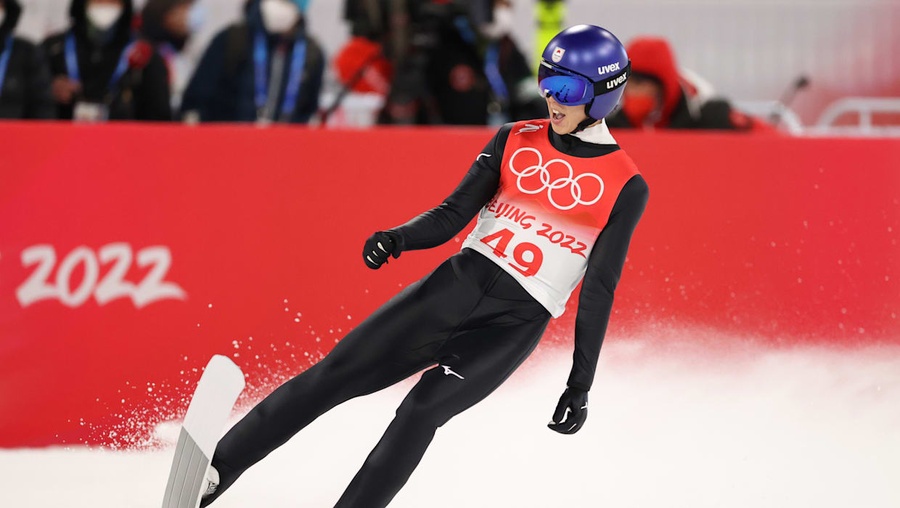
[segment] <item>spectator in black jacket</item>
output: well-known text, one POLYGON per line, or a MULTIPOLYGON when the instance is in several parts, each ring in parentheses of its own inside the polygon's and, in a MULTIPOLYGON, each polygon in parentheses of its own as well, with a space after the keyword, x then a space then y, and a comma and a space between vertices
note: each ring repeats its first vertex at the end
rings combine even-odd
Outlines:
POLYGON ((318 108, 324 70, 324 56, 319 44, 306 32, 304 15, 306 4, 305 0, 248 0, 245 6, 245 18, 243 22, 230 26, 216 35, 205 52, 184 94, 181 111, 185 120, 209 122, 270 122, 307 123, 318 108))
POLYGON ((491 84, 486 74, 478 28, 481 20, 489 17, 485 12, 491 10, 487 0, 464 2, 437 0, 407 0, 398 2, 387 0, 345 0, 345 17, 350 23, 353 35, 366 37, 382 45, 384 54, 390 59, 394 71, 384 106, 378 121, 383 124, 423 124, 484 125, 488 123, 488 110, 491 99, 491 84))
POLYGON ((393 75, 379 122, 386 124, 500 125, 510 120, 529 119, 547 116, 545 100, 538 92, 532 71, 510 34, 513 27, 512 3, 508 0, 471 0, 467 1, 421 0, 345 0, 345 18, 350 24, 352 34, 358 38, 363 37, 380 46, 383 54, 392 64, 393 75))
POLYGON ((493 19, 488 23, 480 26, 479 30, 485 39, 483 51, 484 55, 484 72, 491 86, 491 102, 488 107, 489 111, 489 123, 494 124, 530 119, 543 118, 547 116, 546 102, 535 83, 536 78, 532 69, 511 35, 514 25, 512 4, 511 0, 495 0, 493 4, 493 19))
POLYGON ((173 112, 180 109, 181 98, 194 69, 196 62, 185 49, 193 33, 199 29, 204 20, 204 10, 196 0, 148 0, 142 11, 141 33, 154 47, 166 63, 169 73, 173 112))
POLYGON ((39 48, 26 40, 16 37, 12 33, 18 22, 22 10, 18 0, 0 0, 0 119, 51 119, 55 117, 55 111, 50 92, 50 75, 46 62, 39 48))
POLYGON ((162 59, 146 41, 136 39, 132 33, 133 13, 132 0, 72 0, 70 7, 71 26, 67 31, 49 37, 44 45, 50 64, 53 77, 52 90, 59 118, 94 121, 117 120, 171 120, 168 71, 162 59))

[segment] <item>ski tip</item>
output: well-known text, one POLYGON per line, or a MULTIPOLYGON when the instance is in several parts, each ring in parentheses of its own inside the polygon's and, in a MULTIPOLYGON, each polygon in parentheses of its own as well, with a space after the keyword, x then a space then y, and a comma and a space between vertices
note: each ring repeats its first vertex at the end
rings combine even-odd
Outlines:
POLYGON ((243 373, 236 363, 227 356, 216 354, 211 357, 205 369, 207 371, 217 371, 227 373, 228 378, 236 382, 240 379, 241 390, 245 386, 244 375, 243 373))

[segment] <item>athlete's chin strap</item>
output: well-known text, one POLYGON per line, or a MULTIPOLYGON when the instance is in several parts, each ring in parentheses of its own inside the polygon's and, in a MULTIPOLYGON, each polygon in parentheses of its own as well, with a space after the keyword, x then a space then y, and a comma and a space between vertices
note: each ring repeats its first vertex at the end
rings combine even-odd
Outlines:
MULTIPOLYGON (((578 124, 578 125, 573 131, 568 134, 570 135, 575 134, 584 130, 599 121, 587 115, 587 118, 578 124)), ((585 106, 585 113, 587 113, 591 106, 593 101, 585 106)))
POLYGON ((591 117, 589 113, 590 109, 593 104, 594 100, 592 98, 591 102, 587 103, 584 107, 586 118, 581 122, 578 125, 574 130, 568 133, 568 135, 573 135, 582 131, 599 121, 599 120, 591 117))
POLYGON ((578 125, 572 132, 568 133, 569 135, 573 135, 582 131, 599 121, 599 120, 591 117, 589 112, 592 106, 595 99, 594 97, 589 103, 585 104, 584 109, 585 115, 586 113, 586 118, 581 122, 578 125))

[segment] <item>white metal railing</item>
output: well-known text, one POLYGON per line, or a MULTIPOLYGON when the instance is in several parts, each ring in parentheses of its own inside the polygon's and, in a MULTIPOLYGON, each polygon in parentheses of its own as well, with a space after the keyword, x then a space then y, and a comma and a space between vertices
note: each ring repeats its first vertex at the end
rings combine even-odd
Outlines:
POLYGON ((736 100, 732 102, 736 109, 764 120, 790 134, 800 136, 849 136, 858 137, 873 136, 900 137, 900 97, 878 98, 848 97, 837 100, 828 106, 813 125, 804 126, 798 115, 791 109, 779 101, 762 101, 736 100), (880 114, 895 114, 899 120, 893 124, 876 124, 873 117, 880 114), (849 115, 853 115, 859 120, 853 124, 838 124, 839 120, 845 119, 849 115))
POLYGON ((892 125, 874 125, 873 116, 877 114, 895 114, 900 116, 900 98, 882 98, 848 97, 837 100, 828 106, 820 116, 816 124, 808 129, 808 133, 814 135, 845 135, 868 136, 879 135, 900 136, 900 121, 892 125), (855 115, 858 119, 858 123, 851 125, 836 125, 837 121, 847 115, 855 115))

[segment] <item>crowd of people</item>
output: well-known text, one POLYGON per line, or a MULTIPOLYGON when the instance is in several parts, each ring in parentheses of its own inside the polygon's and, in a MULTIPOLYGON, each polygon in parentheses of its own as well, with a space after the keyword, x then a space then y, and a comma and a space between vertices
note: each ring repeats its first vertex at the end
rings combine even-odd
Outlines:
MULTIPOLYGON (((376 93, 385 99, 376 120, 380 124, 498 125, 505 122, 546 117, 545 99, 536 85, 536 71, 513 39, 513 5, 511 0, 402 1, 381 0, 345 0, 343 10, 351 38, 333 55, 326 55, 318 41, 307 30, 308 0, 245 0, 242 19, 215 34, 198 59, 186 55, 185 46, 205 21, 202 6, 194 0, 147 0, 139 11, 131 0, 71 0, 68 6, 69 26, 38 44, 12 35, 23 9, 21 0, 0 0, 0 119, 50 119, 88 121, 128 120, 145 121, 296 123, 324 122, 348 93, 376 93), (340 83, 336 98, 323 105, 323 79, 329 67, 340 83)), ((681 72, 666 40, 648 37, 632 40, 628 46, 634 76, 618 110, 607 122, 618 128, 692 128, 754 130, 762 127, 762 123, 731 108, 728 102, 706 93, 702 82, 681 72)))

